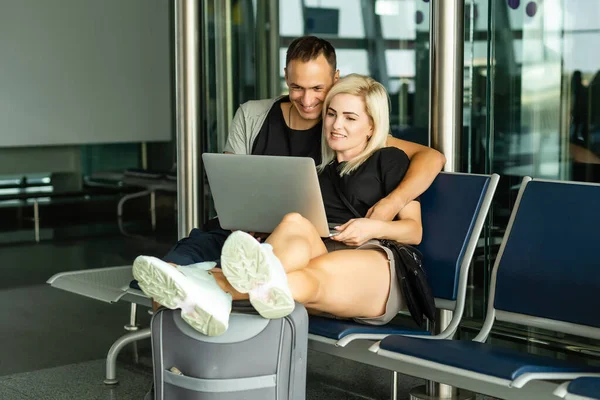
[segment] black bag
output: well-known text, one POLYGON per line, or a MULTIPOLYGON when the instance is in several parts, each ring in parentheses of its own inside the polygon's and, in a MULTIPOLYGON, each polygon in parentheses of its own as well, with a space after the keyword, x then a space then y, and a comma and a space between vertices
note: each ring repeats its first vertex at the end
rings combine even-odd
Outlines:
MULTIPOLYGON (((427 280, 426 274, 422 266, 422 256, 420 252, 410 245, 402 244, 392 240, 382 239, 380 243, 391 250, 394 256, 396 273, 410 313, 414 321, 423 329, 426 316, 432 325, 435 323, 436 310, 434 296, 427 280)), ((428 328, 433 330, 433 325, 428 328)))
MULTIPOLYGON (((431 325, 435 323, 436 310, 434 296, 427 280, 426 274, 422 266, 422 254, 415 248, 409 245, 400 243, 392 240, 380 239, 379 242, 384 246, 390 249, 394 257, 394 261, 397 277, 409 311, 413 319, 422 329, 426 318, 430 321, 431 325)), ((363 218, 350 203, 343 193, 339 185, 339 175, 333 172, 332 168, 328 168, 328 172, 337 193, 341 200, 356 218, 363 218)), ((432 325, 428 329, 433 329, 432 325)))

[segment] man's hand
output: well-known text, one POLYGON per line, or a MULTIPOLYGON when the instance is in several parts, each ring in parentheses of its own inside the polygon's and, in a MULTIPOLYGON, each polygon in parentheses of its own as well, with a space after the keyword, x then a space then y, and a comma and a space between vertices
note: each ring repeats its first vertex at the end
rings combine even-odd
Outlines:
POLYGON ((360 246, 376 236, 380 222, 371 219, 363 218, 358 219, 353 219, 342 225, 334 228, 341 233, 331 238, 336 241, 342 242, 347 245, 354 246, 360 246))
POLYGON ((396 202, 386 197, 379 201, 369 209, 366 215, 366 218, 385 221, 392 221, 401 210, 407 204, 402 204, 401 206, 396 202))

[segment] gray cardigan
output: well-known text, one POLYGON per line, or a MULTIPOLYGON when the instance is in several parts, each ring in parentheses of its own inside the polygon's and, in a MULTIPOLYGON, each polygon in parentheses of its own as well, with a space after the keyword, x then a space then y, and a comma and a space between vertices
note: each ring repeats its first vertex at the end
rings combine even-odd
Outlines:
POLYGON ((281 96, 272 99, 248 101, 240 106, 236 112, 231 124, 227 142, 224 148, 224 152, 228 152, 236 154, 251 154, 253 145, 266 119, 269 112, 277 101, 281 100, 285 96, 281 96))

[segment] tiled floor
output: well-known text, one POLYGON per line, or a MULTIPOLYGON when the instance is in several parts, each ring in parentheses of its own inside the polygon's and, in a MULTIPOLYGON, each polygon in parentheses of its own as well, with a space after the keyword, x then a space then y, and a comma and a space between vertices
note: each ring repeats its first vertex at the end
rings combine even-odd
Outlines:
MULTIPOLYGON (((58 240, 0 246, 0 320, 2 324, 0 331, 0 399, 94 399, 98 398, 141 399, 151 381, 151 369, 149 343, 139 345, 140 363, 136 364, 132 346, 123 350, 118 371, 122 376, 121 384, 112 389, 103 384, 104 358, 113 342, 125 332, 123 326, 129 321, 129 304, 109 304, 52 288, 44 282, 53 274, 64 271, 129 264, 137 254, 163 255, 171 245, 148 240, 132 239, 113 235, 85 240, 58 240)), ((139 321, 147 326, 150 318, 142 308, 139 321)))
POLYGON ((100 378, 104 372, 104 360, 95 360, 86 362, 62 366, 36 371, 0 377, 0 398, 7 400, 36 399, 59 400, 74 399, 105 400, 116 400, 143 399, 145 391, 150 387, 152 378, 150 372, 132 369, 125 364, 119 365, 119 371, 120 384, 113 386, 105 386, 100 378))
MULTIPOLYGON (((0 398, 4 400, 40 399, 55 400, 78 399, 103 400, 118 400, 143 399, 144 395, 150 386, 152 379, 151 372, 148 368, 137 366, 132 366, 127 363, 119 363, 118 374, 119 384, 114 386, 105 386, 100 379, 104 372, 104 360, 95 360, 86 362, 0 377, 0 398)), ((325 400, 346 399, 350 400, 371 399, 383 399, 388 398, 389 391, 384 390, 385 382, 372 382, 370 386, 359 391, 353 391, 357 384, 353 387, 342 389, 340 383, 335 381, 326 381, 314 372, 310 372, 308 377, 307 392, 307 400, 325 400)), ((401 388, 413 387, 417 382, 413 380, 408 380, 400 383, 401 388)), ((350 371, 345 367, 341 367, 337 373, 347 372, 351 375, 357 376, 359 371, 350 371)), ((309 359, 314 360, 320 356, 316 353, 311 353, 309 359)), ((360 384, 364 384, 368 379, 362 378, 360 384)), ((367 377, 372 374, 366 373, 367 377)))

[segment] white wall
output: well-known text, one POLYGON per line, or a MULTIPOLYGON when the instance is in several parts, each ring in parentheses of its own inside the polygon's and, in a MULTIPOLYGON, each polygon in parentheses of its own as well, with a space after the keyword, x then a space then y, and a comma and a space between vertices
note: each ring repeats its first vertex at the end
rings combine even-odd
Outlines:
POLYGON ((105 143, 171 140, 171 131, 169 23, 168 0, 0 0, 0 147, 105 143))

